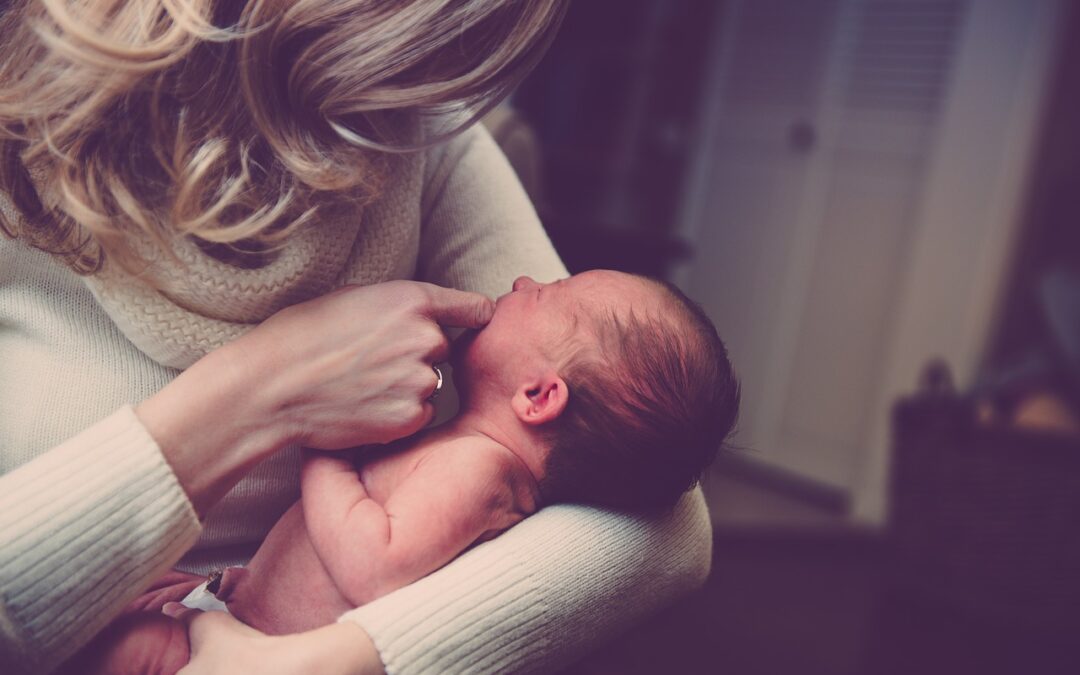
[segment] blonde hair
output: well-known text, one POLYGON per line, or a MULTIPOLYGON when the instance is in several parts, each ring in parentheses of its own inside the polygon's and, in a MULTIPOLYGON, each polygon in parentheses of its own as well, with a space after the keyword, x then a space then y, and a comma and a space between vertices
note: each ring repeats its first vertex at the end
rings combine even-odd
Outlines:
POLYGON ((0 185, 21 217, 0 217, 0 230, 59 257, 78 273, 95 274, 109 258, 131 272, 146 262, 146 251, 134 242, 150 240, 167 252, 172 238, 190 236, 206 247, 261 252, 281 245, 294 231, 339 206, 370 202, 378 195, 387 153, 413 150, 457 133, 505 96, 541 57, 564 11, 566 0, 311 0, 16 0, 0 18, 0 185), (427 116, 461 122, 425 138, 415 137, 416 119, 427 116))

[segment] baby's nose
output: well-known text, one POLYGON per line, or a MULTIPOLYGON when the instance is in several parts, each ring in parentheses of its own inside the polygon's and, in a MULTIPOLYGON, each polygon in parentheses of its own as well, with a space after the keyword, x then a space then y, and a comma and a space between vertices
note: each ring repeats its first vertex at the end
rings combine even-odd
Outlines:
POLYGON ((514 292, 534 287, 538 285, 538 283, 528 276, 521 276, 514 280, 512 285, 512 289, 514 292))

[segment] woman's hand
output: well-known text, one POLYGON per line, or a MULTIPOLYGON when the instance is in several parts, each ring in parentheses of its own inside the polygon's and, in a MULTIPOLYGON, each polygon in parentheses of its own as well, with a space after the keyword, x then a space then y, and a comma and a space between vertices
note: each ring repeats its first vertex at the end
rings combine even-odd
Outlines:
POLYGON ((160 447, 200 515, 204 513, 252 466, 289 443, 330 450, 393 440, 420 430, 434 414, 428 399, 437 384, 432 365, 447 358, 448 341, 440 326, 480 328, 490 320, 495 304, 484 296, 416 282, 397 281, 366 287, 351 286, 282 310, 244 336, 203 358, 135 410, 160 447))
POLYGON ((316 449, 335 450, 367 443, 383 443, 415 433, 430 421, 435 409, 428 400, 438 381, 432 366, 447 359, 449 343, 440 326, 480 328, 490 320, 494 304, 483 296, 416 282, 396 281, 368 287, 347 287, 320 298, 285 309, 234 344, 239 358, 249 361, 248 367, 267 374, 264 392, 276 408, 275 422, 284 427, 288 441, 316 449))
POLYGON ((341 622, 303 633, 283 636, 268 636, 240 622, 224 612, 203 612, 168 605, 165 612, 189 624, 188 634, 192 655, 187 666, 180 670, 178 675, 233 675, 237 673, 257 673, 264 675, 384 675, 384 668, 376 649, 365 631, 353 622, 341 622))

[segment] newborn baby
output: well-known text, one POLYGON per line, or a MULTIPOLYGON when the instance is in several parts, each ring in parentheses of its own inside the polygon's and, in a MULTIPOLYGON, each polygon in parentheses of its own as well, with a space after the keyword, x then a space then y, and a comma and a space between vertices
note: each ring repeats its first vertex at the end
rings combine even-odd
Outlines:
MULTIPOLYGON (((591 271, 547 285, 522 276, 513 283, 513 291, 499 298, 490 325, 455 342, 452 359, 462 412, 447 424, 380 450, 360 453, 357 465, 347 453, 307 453, 301 473, 301 499, 282 516, 246 567, 225 569, 208 587, 236 618, 269 634, 295 633, 331 623, 346 611, 395 590, 438 569, 472 545, 492 538, 548 503, 570 501, 619 508, 667 509, 698 479, 735 423, 739 389, 722 343, 705 315, 672 286, 612 271, 591 271)), ((73 664, 82 672, 176 672, 188 659, 183 624, 151 610, 122 618, 73 664)), ((147 600, 139 607, 160 610, 161 601, 147 600)))

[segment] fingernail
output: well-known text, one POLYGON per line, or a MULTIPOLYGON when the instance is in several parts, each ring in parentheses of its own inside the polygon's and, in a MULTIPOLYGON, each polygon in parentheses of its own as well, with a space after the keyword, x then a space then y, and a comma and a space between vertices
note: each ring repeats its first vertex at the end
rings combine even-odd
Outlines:
POLYGON ((167 616, 174 618, 185 610, 185 606, 178 602, 166 602, 160 611, 167 616))

